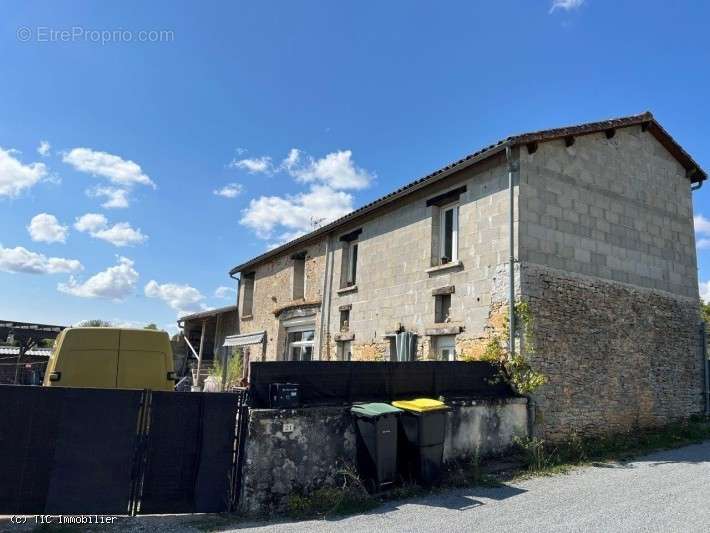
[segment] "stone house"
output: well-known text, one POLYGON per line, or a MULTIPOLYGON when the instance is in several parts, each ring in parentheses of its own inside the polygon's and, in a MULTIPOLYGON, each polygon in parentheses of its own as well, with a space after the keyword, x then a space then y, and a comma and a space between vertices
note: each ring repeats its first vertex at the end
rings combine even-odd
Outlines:
POLYGON ((533 364, 549 381, 534 394, 537 431, 548 438, 561 438, 572 430, 589 433, 660 424, 701 410, 704 377, 699 332, 699 303, 691 191, 701 186, 707 175, 648 112, 636 116, 512 136, 415 181, 327 225, 233 268, 229 275, 239 274, 239 331, 251 360, 391 360, 479 358, 494 332, 501 331, 508 312, 511 255, 513 259, 514 298, 529 303, 535 349, 528 354, 533 364))

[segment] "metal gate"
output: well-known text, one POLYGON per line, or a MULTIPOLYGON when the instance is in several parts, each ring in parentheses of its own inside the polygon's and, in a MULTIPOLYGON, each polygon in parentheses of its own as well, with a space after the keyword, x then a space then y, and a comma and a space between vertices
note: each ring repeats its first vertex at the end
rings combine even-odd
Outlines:
POLYGON ((246 389, 233 393, 182 393, 149 391, 26 387, 7 385, 0 387, 0 403, 5 409, 0 425, 0 514, 34 513, 69 514, 130 514, 212 512, 230 511, 236 508, 241 488, 241 470, 248 413, 246 389))

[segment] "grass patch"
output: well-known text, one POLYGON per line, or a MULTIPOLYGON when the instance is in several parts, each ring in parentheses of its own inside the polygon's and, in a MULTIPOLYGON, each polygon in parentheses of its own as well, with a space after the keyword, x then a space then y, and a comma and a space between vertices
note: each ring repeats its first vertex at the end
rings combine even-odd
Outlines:
POLYGON ((661 428, 640 430, 608 436, 592 437, 581 437, 574 433, 566 440, 560 443, 550 444, 536 438, 516 439, 515 443, 520 457, 526 466, 526 471, 521 474, 548 475, 564 473, 574 466, 609 461, 622 461, 657 450, 670 449, 701 442, 710 438, 710 420, 702 417, 694 417, 686 421, 669 425, 661 428))
POLYGON ((349 465, 337 472, 338 482, 335 487, 325 487, 319 488, 307 495, 295 493, 289 496, 287 505, 288 511, 288 516, 295 519, 324 518, 356 514, 366 512, 378 506, 380 501, 368 493, 354 468, 349 465))

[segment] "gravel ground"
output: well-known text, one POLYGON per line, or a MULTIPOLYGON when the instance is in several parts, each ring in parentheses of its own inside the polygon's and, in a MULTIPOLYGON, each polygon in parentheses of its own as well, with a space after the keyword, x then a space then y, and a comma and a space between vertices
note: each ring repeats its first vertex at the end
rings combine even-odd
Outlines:
MULTIPOLYGON (((250 532, 361 532, 366 533, 405 532, 561 532, 614 531, 673 532, 710 531, 710 507, 707 503, 707 495, 710 491, 710 441, 704 443, 652 454, 624 464, 605 464, 577 469, 568 474, 534 478, 493 488, 480 487, 449 491, 407 501, 388 503, 366 514, 339 519, 298 522, 254 523, 235 523, 218 516, 174 516, 122 519, 117 526, 96 530, 133 531, 227 531, 246 530, 250 532)), ((1 530, 17 531, 31 528, 14 526, 4 521, 0 525, 1 530)))

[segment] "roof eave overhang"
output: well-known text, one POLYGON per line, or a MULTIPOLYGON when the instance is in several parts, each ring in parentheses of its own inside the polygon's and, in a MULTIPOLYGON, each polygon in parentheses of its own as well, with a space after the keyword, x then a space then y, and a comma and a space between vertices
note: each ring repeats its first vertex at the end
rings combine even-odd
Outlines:
POLYGON ((505 148, 586 135, 638 125, 642 126, 658 140, 679 162, 686 169, 686 175, 691 183, 699 183, 707 180, 707 174, 695 161, 655 119, 649 111, 638 115, 568 127, 544 130, 512 136, 453 164, 420 179, 387 196, 373 202, 325 226, 254 258, 229 270, 230 275, 247 271, 264 261, 330 233, 336 229, 356 221, 371 213, 415 192, 438 182, 457 172, 504 152, 505 148))
POLYGON ((252 267, 268 259, 282 254, 290 249, 298 247, 306 243, 330 233, 336 229, 350 223, 355 222, 369 214, 415 192, 438 182, 457 172, 489 158, 493 157, 504 151, 507 146, 511 145, 510 138, 484 150, 468 159, 463 160, 419 180, 413 185, 404 187, 391 195, 367 205, 325 226, 276 248, 249 261, 235 267, 229 271, 230 275, 246 271, 252 267))

